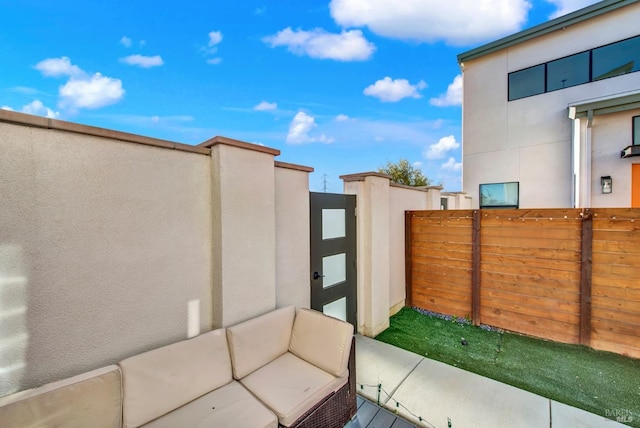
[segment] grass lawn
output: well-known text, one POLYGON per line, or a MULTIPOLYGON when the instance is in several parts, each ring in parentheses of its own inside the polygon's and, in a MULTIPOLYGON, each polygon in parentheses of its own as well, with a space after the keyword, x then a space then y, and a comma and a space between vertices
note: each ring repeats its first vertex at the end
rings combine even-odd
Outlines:
POLYGON ((640 428, 640 359, 634 359, 608 352, 596 351, 584 346, 558 343, 505 332, 489 331, 470 325, 422 314, 410 308, 405 308, 391 318, 390 327, 379 335, 376 339, 413 352, 517 387, 554 400, 615 420, 615 411, 630 412, 633 419, 628 425, 640 428), (461 344, 463 338, 467 344, 461 344))

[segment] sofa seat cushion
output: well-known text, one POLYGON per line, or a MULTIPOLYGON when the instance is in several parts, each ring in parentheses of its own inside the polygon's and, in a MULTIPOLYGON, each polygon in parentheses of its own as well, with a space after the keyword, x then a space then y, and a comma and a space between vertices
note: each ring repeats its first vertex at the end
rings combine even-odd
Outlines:
POLYGON ((327 316, 320 312, 309 309, 300 309, 295 318, 292 331, 289 351, 308 362, 337 377, 346 377, 348 373, 348 362, 353 334, 353 326, 346 322, 327 316))
POLYGON ((227 334, 233 369, 233 375, 234 379, 240 379, 270 362, 288 351, 295 312, 294 306, 288 306, 240 323, 231 327, 227 328, 227 334))
POLYGON ((118 367, 113 365, 48 384, 31 390, 24 391, 8 396, 0 398, 0 427, 74 427, 119 428, 121 424, 122 412, 121 389, 121 373, 118 367))
POLYGON ((336 391, 347 382, 347 378, 336 377, 299 358, 288 352, 239 381, 245 386, 268 407, 277 415, 280 425, 289 426, 301 416, 324 398, 336 391))
POLYGON ((228 384, 213 391, 145 425, 144 428, 174 428, 178 427, 193 428, 228 427, 241 428, 277 428, 278 422, 277 417, 240 384, 235 380, 228 384))
POLYGON ((232 379, 231 363, 224 328, 205 333, 194 338, 175 343, 131 357, 120 362, 123 379, 123 419, 125 428, 137 427, 168 413, 216 389, 229 383, 232 379))

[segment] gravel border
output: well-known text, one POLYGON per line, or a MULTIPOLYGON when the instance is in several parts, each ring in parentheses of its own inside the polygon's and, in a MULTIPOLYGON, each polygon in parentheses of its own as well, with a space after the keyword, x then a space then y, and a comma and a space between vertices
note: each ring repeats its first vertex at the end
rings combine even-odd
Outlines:
MULTIPOLYGON (((462 325, 472 325, 471 319, 466 318, 462 318, 451 315, 444 314, 420 308, 416 307, 410 307, 414 310, 422 314, 430 317, 435 318, 441 319, 447 321, 455 322, 462 325)), ((500 328, 491 326, 484 324, 482 324, 478 327, 487 331, 496 332, 501 334, 504 333, 504 330, 500 328)))

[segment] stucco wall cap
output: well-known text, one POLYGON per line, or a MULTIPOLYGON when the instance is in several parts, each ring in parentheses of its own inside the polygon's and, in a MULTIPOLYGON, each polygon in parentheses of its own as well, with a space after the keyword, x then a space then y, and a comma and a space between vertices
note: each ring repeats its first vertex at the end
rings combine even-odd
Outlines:
POLYGON ((361 173, 357 173, 353 174, 343 175, 338 178, 342 179, 345 182, 360 181, 364 181, 366 177, 377 177, 391 179, 389 175, 377 172, 365 172, 361 173))
POLYGON ((202 154, 209 155, 211 150, 203 147, 193 146, 165 140, 108 129, 48 118, 0 109, 0 122, 11 123, 19 125, 81 134, 132 143, 202 154))
POLYGON ((275 167, 281 168, 288 169, 296 170, 309 173, 314 171, 314 168, 300 165, 283 162, 279 161, 275 161, 275 167))
POLYGON ((221 136, 216 136, 198 145, 198 147, 210 148, 217 145, 226 145, 245 149, 270 154, 276 156, 280 155, 280 150, 275 149, 263 146, 229 138, 221 136))

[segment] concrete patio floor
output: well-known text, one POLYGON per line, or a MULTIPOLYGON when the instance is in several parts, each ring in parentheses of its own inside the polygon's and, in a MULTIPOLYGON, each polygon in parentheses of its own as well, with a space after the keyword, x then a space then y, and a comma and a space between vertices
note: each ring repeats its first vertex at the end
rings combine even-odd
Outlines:
POLYGON ((448 428, 449 418, 452 428, 493 428, 497 427, 524 428, 614 428, 626 426, 609 419, 557 402, 491 379, 448 365, 364 336, 356 335, 356 358, 358 393, 376 403, 378 399, 378 384, 383 384, 380 396, 380 405, 388 408, 420 427, 448 428))

